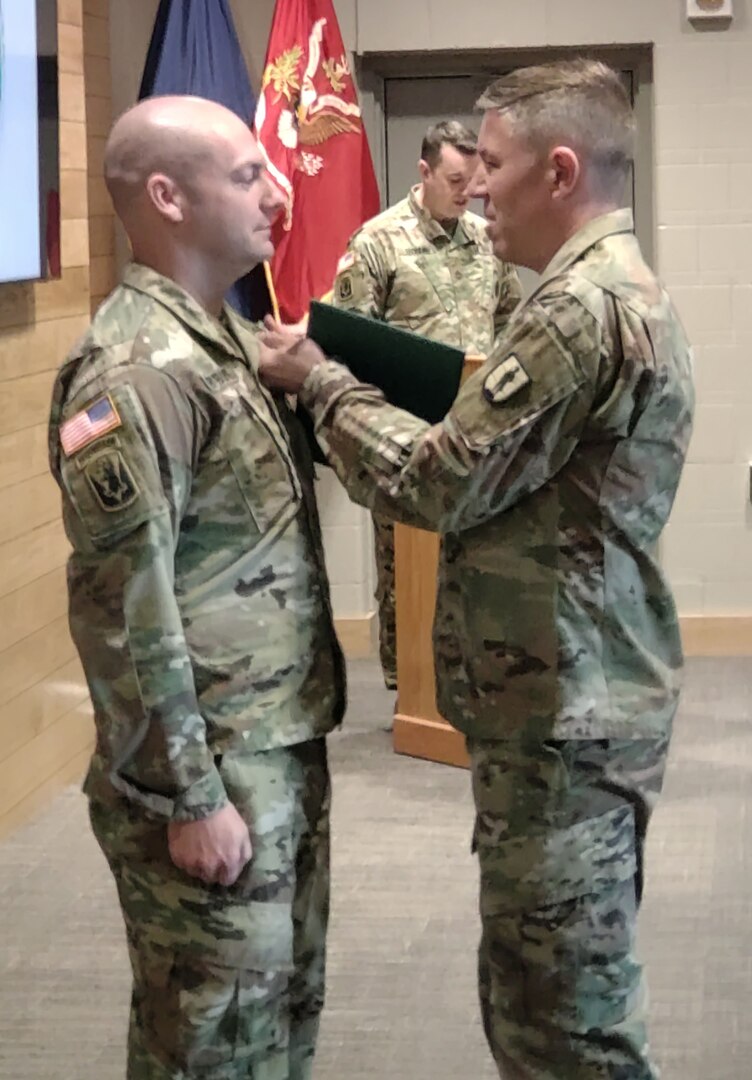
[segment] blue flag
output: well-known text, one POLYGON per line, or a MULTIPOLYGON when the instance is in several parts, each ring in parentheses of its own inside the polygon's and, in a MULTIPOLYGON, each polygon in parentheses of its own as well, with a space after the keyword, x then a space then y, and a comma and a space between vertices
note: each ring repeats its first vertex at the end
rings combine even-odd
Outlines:
MULTIPOLYGON (((229 6, 229 0, 160 0, 139 93, 139 99, 160 95, 190 94, 218 102, 233 111, 250 126, 255 114, 255 100, 229 6)), ((264 267, 260 265, 235 285, 226 299, 246 318, 260 319, 272 310, 264 267)))

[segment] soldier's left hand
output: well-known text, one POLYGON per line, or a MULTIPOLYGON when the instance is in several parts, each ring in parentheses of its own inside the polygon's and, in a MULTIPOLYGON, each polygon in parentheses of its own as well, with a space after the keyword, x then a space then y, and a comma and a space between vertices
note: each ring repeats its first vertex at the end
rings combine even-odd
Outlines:
POLYGON ((301 335, 300 330, 292 330, 283 326, 270 317, 264 320, 265 329, 259 336, 260 350, 259 374, 265 385, 294 395, 298 392, 313 368, 325 358, 323 353, 313 341, 301 335))

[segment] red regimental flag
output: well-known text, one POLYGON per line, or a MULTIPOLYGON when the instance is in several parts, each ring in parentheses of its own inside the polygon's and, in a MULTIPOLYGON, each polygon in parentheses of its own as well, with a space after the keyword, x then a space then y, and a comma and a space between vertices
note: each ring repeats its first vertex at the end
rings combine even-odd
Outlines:
POLYGON ((283 322, 298 322, 306 313, 311 299, 320 298, 331 289, 338 261, 353 230, 380 210, 379 193, 348 60, 331 0, 277 0, 255 119, 255 130, 273 179, 285 195, 286 207, 274 227, 276 252, 270 268, 283 322))

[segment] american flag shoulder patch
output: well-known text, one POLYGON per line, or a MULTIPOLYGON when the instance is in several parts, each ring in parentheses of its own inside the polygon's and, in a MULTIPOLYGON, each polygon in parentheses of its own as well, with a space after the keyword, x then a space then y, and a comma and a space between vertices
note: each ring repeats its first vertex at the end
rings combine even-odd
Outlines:
POLYGON ((85 409, 78 412, 60 427, 60 444, 67 458, 108 432, 122 426, 122 422, 109 393, 99 398, 85 409))

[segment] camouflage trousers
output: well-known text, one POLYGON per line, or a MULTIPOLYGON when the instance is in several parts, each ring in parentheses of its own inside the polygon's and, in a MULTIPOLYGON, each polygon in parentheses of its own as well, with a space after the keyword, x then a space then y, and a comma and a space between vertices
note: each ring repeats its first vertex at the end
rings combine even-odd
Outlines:
POLYGON ((93 829, 115 877, 125 924, 133 977, 127 1077, 136 1080, 309 1080, 324 995, 325 949, 329 888, 329 784, 325 739, 254 754, 229 753, 217 761, 229 797, 249 825, 254 856, 233 887, 209 886, 175 868, 168 855, 165 823, 148 818, 132 804, 89 804, 93 829))
POLYGON ((394 526, 392 522, 377 515, 373 515, 377 585, 375 596, 378 605, 379 617, 379 637, 380 659, 386 689, 397 690, 396 614, 395 591, 395 553, 394 526))
POLYGON ((501 1076, 508 1080, 655 1080, 658 1074, 649 1060, 645 1021, 646 992, 641 967, 635 956, 636 917, 642 894, 644 848, 648 822, 662 785, 668 746, 668 737, 629 741, 551 741, 530 745, 514 742, 468 740, 477 815, 474 842, 479 857, 482 934, 479 951, 479 993, 485 1033, 501 1076))

